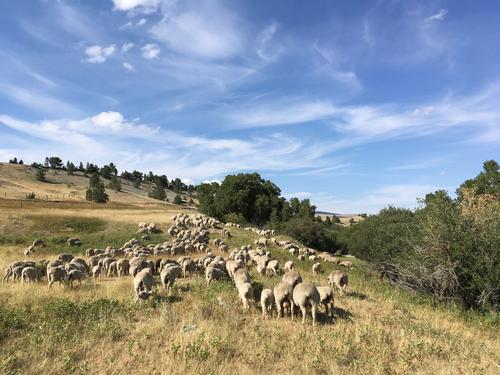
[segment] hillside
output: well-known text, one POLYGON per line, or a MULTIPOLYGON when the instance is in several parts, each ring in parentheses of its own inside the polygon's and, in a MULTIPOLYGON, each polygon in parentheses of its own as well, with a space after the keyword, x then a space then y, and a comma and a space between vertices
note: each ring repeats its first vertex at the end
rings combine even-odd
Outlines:
MULTIPOLYGON (((76 172, 72 175, 68 175, 65 171, 61 170, 49 169, 46 174, 46 182, 38 181, 35 176, 36 170, 28 165, 24 165, 4 163, 0 163, 0 198, 9 199, 25 199, 26 195, 34 191, 38 200, 61 201, 80 201, 85 200, 85 193, 89 183, 89 179, 80 172, 76 172)), ((120 178, 122 188, 119 193, 111 189, 106 189, 110 202, 137 205, 159 204, 168 205, 168 203, 149 198, 148 193, 151 189, 151 184, 145 182, 138 188, 134 187, 132 182, 124 179, 120 178)), ((176 194, 172 191, 166 190, 168 200, 172 202, 176 194)), ((192 198, 184 194, 180 194, 187 202, 192 198)), ((109 181, 103 178, 103 182, 107 185, 109 181)))
MULTIPOLYGON (((433 306, 429 301, 380 281, 367 263, 350 257, 355 267, 348 271, 349 281, 348 293, 336 296, 334 325, 321 315, 317 326, 312 328, 310 317, 304 326, 297 320, 277 319, 275 312, 269 320, 263 320, 256 305, 249 312, 242 309, 236 290, 231 282, 215 282, 206 287, 204 277, 196 276, 178 280, 171 296, 159 289, 149 302, 133 304, 132 277, 104 277, 100 280, 88 280, 73 289, 56 286, 49 292, 46 283, 24 285, 10 282, 0 284, 0 373, 98 374, 153 373, 252 374, 256 373, 317 374, 347 373, 374 374, 430 373, 443 374, 498 373, 500 343, 497 317, 469 314, 444 306, 433 306)), ((118 247, 136 235, 139 221, 154 222, 165 230, 170 224, 172 216, 181 211, 168 206, 158 208, 87 206, 60 209, 54 202, 53 206, 22 208, 0 207, 0 268, 17 259, 23 259, 23 250, 36 238, 42 238, 48 245, 30 257, 36 259, 54 258, 57 254, 68 251, 82 255, 86 248, 118 247), (64 244, 68 237, 79 237, 83 243, 81 248, 69 248, 64 244)), ((338 266, 323 262, 323 274, 311 275, 312 261, 299 262, 294 259, 303 278, 325 286, 327 274, 338 266)), ((233 236, 228 241, 230 248, 251 243, 259 236, 241 229, 229 228, 233 236)), ((260 276, 251 266, 251 276, 256 290, 275 285, 281 278, 260 276)), ((270 246, 269 250, 282 266, 285 260, 294 258, 282 248, 270 246)), ((161 242, 172 238, 165 234, 152 234, 145 244, 161 242)), ((211 238, 222 238, 221 233, 211 232, 211 238)), ((211 245, 211 250, 218 255, 218 250, 211 245)), ((204 254, 192 253, 195 258, 204 254)))

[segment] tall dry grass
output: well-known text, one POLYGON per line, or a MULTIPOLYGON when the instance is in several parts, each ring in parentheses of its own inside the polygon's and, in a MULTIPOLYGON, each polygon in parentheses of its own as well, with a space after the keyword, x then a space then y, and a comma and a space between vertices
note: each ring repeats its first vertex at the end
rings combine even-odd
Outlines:
MULTIPOLYGON (((39 374, 87 373, 94 374, 154 373, 245 374, 265 373, 290 374, 404 374, 408 373, 465 374, 481 373, 494 374, 499 372, 500 353, 498 317, 484 317, 463 313, 452 307, 432 306, 429 301, 380 282, 365 263, 355 260, 356 267, 349 273, 350 280, 349 291, 345 296, 336 296, 336 321, 333 325, 322 315, 317 327, 312 327, 310 318, 305 325, 287 318, 263 320, 256 305, 248 312, 243 310, 234 287, 230 282, 218 282, 207 287, 201 277, 195 277, 179 280, 171 296, 159 289, 149 302, 134 305, 131 278, 104 278, 99 281, 87 280, 82 286, 71 289, 56 286, 49 292, 45 283, 37 285, 0 284, 0 369, 2 373, 39 374)), ((106 226, 95 228, 95 233, 73 233, 106 247, 108 238, 133 237, 137 222, 151 220, 166 225, 170 214, 152 213, 145 210, 118 217, 106 212, 63 212, 59 209, 34 213, 10 212, 16 219, 19 232, 43 226, 43 221, 31 222, 33 215, 92 218, 105 221, 106 226)), ((303 277, 318 284, 325 284, 326 275, 335 267, 324 264, 325 272, 320 275, 311 275, 311 261, 296 264, 303 277)), ((0 267, 19 257, 24 244, 5 244, 0 247, 0 267)), ((252 242, 257 237, 242 230, 230 229, 234 236, 229 242, 232 247, 252 242)), ((256 289, 275 285, 279 279, 262 277, 252 270, 252 279, 256 289)), ((48 236, 60 237, 62 228, 54 218, 46 222, 53 230, 48 236)), ((272 254, 282 261, 290 257, 280 249, 271 247, 272 254)), ((11 228, 12 220, 1 221, 0 229, 11 228)), ((47 249, 34 258, 50 257, 53 253, 47 249)))

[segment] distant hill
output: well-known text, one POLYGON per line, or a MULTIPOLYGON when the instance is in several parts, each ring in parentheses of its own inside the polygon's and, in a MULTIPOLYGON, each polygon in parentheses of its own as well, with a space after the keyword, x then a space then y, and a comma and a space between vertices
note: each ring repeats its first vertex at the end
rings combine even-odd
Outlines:
POLYGON ((324 219, 327 217, 331 217, 335 216, 339 218, 341 223, 341 224, 348 225, 350 222, 351 218, 355 221, 353 222, 358 222, 362 220, 363 218, 358 214, 342 214, 323 211, 316 211, 316 216, 322 218, 320 219, 324 219))
MULTIPOLYGON (((4 163, 0 163, 0 199, 25 199, 27 194, 34 192, 37 199, 53 201, 80 201, 85 200, 85 193, 88 186, 89 178, 84 176, 82 172, 76 172, 72 175, 68 175, 66 171, 58 169, 48 169, 46 175, 46 182, 38 181, 35 176, 36 169, 28 165, 24 165, 4 163)), ((149 203, 164 204, 169 204, 169 203, 153 199, 147 196, 152 187, 152 183, 142 182, 139 188, 135 188, 132 182, 119 177, 121 183, 122 189, 119 193, 111 189, 106 189, 111 202, 115 202, 133 204, 145 204, 149 203)), ((166 191, 169 202, 172 202, 177 193, 167 189, 166 191)), ((192 199, 196 204, 196 199, 186 194, 179 194, 187 203, 192 199)), ((106 187, 110 180, 101 178, 106 187)))

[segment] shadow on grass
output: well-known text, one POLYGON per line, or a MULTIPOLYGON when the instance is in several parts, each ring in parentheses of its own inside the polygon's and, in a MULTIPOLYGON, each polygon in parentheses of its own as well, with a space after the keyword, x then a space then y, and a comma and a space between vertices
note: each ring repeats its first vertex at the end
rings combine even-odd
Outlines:
POLYGON ((349 322, 353 322, 353 314, 349 312, 349 311, 339 307, 334 307, 334 315, 335 319, 340 319, 349 322))
POLYGON ((352 291, 348 291, 350 292, 346 292, 345 295, 346 297, 355 298, 361 300, 365 300, 369 297, 366 294, 358 292, 352 291))

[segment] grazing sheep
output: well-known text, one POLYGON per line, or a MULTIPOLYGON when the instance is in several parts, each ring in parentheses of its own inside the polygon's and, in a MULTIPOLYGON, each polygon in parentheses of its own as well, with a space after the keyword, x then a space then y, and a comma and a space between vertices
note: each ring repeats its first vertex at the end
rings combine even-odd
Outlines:
POLYGON ((303 282, 296 285, 293 291, 293 300, 294 304, 298 306, 301 310, 302 314, 302 323, 304 324, 306 319, 307 307, 310 306, 311 308, 311 313, 313 321, 313 326, 316 322, 316 314, 317 308, 320 302, 320 295, 316 287, 312 283, 308 282, 303 282))
POLYGON ((295 287, 298 283, 302 282, 302 279, 300 274, 296 271, 289 271, 285 273, 282 278, 282 281, 286 282, 292 286, 293 287, 295 287))
POLYGON ((52 286, 53 283, 58 282, 62 285, 63 285, 63 287, 66 282, 67 278, 67 273, 65 268, 61 267, 50 267, 46 269, 48 270, 47 271, 48 289, 50 290, 52 286))
POLYGON ((294 312, 293 291, 293 286, 287 282, 281 280, 274 288, 274 297, 278 315, 278 317, 282 317, 282 311, 288 306, 293 319, 294 312))
POLYGON ((12 278, 14 282, 19 281, 21 281, 22 273, 22 272, 25 267, 22 264, 21 266, 17 266, 13 268, 12 273, 12 278))
POLYGON ((251 283, 251 279, 247 269, 246 268, 242 268, 235 271, 234 276, 234 281, 236 286, 238 287, 238 285, 246 283, 251 283))
POLYGON ((317 289, 319 293, 320 297, 320 304, 324 305, 326 315, 331 317, 333 321, 334 319, 333 311, 334 305, 334 292, 332 287, 328 286, 318 286, 317 289))
POLYGON ((107 275, 109 277, 114 276, 118 276, 117 267, 117 261, 114 261, 110 263, 108 268, 107 275))
POLYGON ((353 264, 351 261, 342 261, 338 263, 338 264, 347 268, 352 268, 353 264))
POLYGON ((82 281, 83 280, 87 277, 85 273, 79 270, 75 269, 69 272, 67 278, 69 285, 72 289, 74 281, 77 281, 80 286, 82 281))
POLYGON ((299 255, 297 256, 299 257, 297 257, 299 261, 305 261, 305 255, 301 254, 299 255))
POLYGON ((183 277, 186 278, 189 272, 190 275, 191 274, 194 272, 196 272, 197 268, 196 264, 192 259, 188 258, 189 259, 185 259, 181 264, 182 264, 183 277))
POLYGON ((130 267, 130 263, 129 260, 125 259, 121 258, 123 259, 118 259, 116 264, 117 266, 117 273, 119 277, 124 276, 126 276, 129 272, 130 267))
POLYGON ((284 270, 287 271, 294 271, 295 269, 295 263, 292 261, 288 261, 286 262, 285 262, 284 266, 284 270))
POLYGON ((266 267, 271 273, 271 274, 278 275, 279 275, 280 271, 279 266, 279 261, 277 260, 272 260, 270 261, 269 261, 266 267))
POLYGON ((321 263, 314 263, 312 267, 312 272, 313 274, 317 274, 321 272, 321 263))
POLYGON ((229 277, 233 278, 234 277, 234 273, 240 268, 244 266, 243 261, 239 260, 238 261, 234 260, 228 260, 226 263, 226 269, 228 273, 229 277))
POLYGON ((41 270, 37 268, 33 267, 27 267, 22 270, 22 276, 21 274, 22 282, 22 283, 29 282, 38 282, 41 280, 42 276, 41 270))
POLYGON ((212 281, 225 279, 227 275, 226 274, 222 269, 210 265, 210 266, 206 268, 205 275, 207 285, 211 283, 212 281))
POLYGON ((181 271, 181 267, 175 264, 168 264, 161 272, 160 277, 164 290, 165 290, 169 293, 181 271))
POLYGON ((347 287, 348 283, 348 275, 339 270, 334 270, 336 271, 331 272, 329 276, 328 277, 328 281, 329 285, 333 288, 337 288, 342 294, 344 293, 347 287))
POLYGON ((262 313, 264 320, 267 316, 269 312, 270 313, 275 302, 274 293, 272 289, 263 289, 261 293, 261 298, 260 302, 261 302, 262 313))
POLYGON ((239 296, 243 304, 243 308, 248 310, 250 307, 250 302, 252 302, 253 298, 253 289, 250 283, 248 282, 244 282, 246 283, 237 284, 237 288, 239 296))
POLYGON ((134 283, 134 288, 136 295, 140 293, 138 292, 145 291, 149 291, 149 293, 152 289, 153 283, 153 279, 152 270, 149 268, 144 268, 139 272, 135 275, 133 285, 134 283))
POLYGON ((92 269, 92 276, 95 280, 96 279, 101 276, 101 267, 99 265, 95 265, 92 269))
POLYGON ((71 254, 68 254, 64 253, 58 256, 57 260, 62 263, 68 263, 75 257, 71 254))

